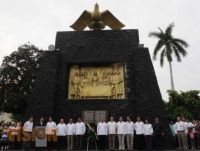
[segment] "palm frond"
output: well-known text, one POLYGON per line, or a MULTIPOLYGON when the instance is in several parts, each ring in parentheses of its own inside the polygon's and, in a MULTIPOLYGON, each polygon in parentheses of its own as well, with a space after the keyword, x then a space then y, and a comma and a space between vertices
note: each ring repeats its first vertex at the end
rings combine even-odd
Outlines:
POLYGON ((184 40, 178 38, 174 38, 173 41, 177 43, 186 48, 190 45, 184 40))
POLYGON ((175 26, 174 23, 172 23, 166 28, 165 33, 165 34, 170 35, 172 34, 173 28, 175 26))
POLYGON ((162 68, 164 64, 164 59, 166 51, 165 52, 165 48, 164 47, 160 55, 160 64, 162 68))
POLYGON ((150 32, 149 35, 149 37, 160 38, 161 37, 161 33, 157 32, 150 32))
POLYGON ((178 50, 177 51, 177 47, 173 46, 172 47, 178 62, 181 62, 181 58, 178 50))
POLYGON ((177 51, 181 53, 184 58, 187 54, 187 51, 178 43, 177 42, 173 42, 173 44, 177 49, 177 51))
POLYGON ((156 60, 156 57, 159 50, 162 49, 163 45, 164 47, 164 42, 161 40, 159 40, 158 43, 157 43, 153 53, 153 59, 156 60))

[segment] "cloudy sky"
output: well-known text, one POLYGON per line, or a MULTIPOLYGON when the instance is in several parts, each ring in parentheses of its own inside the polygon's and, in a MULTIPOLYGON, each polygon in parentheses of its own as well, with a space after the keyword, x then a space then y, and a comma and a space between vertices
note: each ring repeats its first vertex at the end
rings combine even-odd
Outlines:
MULTIPOLYGON (((0 0, 0 64, 4 56, 9 55, 12 51, 16 50, 19 45, 29 42, 33 43, 40 48, 47 49, 49 44, 55 44, 55 36, 57 31, 68 31, 73 30, 68 27, 77 19, 77 17, 81 14, 83 10, 91 10, 96 2, 98 2, 101 10, 108 9, 127 26, 123 29, 139 29, 140 43, 142 43, 149 48, 151 55, 157 40, 148 37, 148 32, 157 30, 157 27, 165 28, 169 23, 173 22, 175 23, 174 34, 175 37, 179 37, 187 41, 191 46, 187 49, 188 53, 187 57, 183 59, 182 63, 173 63, 174 78, 176 90, 181 90, 200 89, 200 58, 199 60, 200 52, 200 0, 0 0)), ((162 69, 157 61, 153 61, 154 66, 163 98, 167 100, 167 95, 166 91, 170 88, 169 68, 167 62, 162 69)))

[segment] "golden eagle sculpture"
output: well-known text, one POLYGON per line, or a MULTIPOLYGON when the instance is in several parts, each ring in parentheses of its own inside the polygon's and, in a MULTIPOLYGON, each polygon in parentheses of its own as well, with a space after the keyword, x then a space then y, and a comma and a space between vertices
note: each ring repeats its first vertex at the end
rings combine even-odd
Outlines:
POLYGON ((118 20, 109 10, 106 10, 102 12, 99 11, 99 5, 96 3, 94 7, 94 8, 93 12, 88 12, 90 11, 85 10, 81 15, 70 27, 77 31, 81 31, 88 27, 91 29, 96 30, 101 30, 105 28, 105 26, 109 26, 111 29, 118 30, 124 27, 125 25, 118 20))

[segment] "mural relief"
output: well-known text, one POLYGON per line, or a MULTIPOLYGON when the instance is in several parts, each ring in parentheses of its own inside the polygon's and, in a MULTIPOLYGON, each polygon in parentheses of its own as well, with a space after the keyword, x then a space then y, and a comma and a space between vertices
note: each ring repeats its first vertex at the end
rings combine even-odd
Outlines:
POLYGON ((93 99, 91 98, 100 99, 123 99, 125 98, 124 77, 124 64, 114 64, 110 66, 96 67, 85 67, 73 66, 70 68, 69 87, 68 95, 68 99, 93 99))

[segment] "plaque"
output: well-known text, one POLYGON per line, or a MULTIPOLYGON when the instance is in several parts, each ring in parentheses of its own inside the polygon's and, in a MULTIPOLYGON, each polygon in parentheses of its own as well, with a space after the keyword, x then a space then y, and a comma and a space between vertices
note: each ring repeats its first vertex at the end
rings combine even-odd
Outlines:
POLYGON ((70 70, 69 83, 68 95, 68 99, 123 99, 125 98, 124 73, 124 64, 122 63, 117 63, 109 66, 93 67, 87 67, 75 66, 71 66, 70 70))
POLYGON ((102 118, 106 120, 107 118, 107 111, 99 110, 97 111, 83 111, 83 119, 85 123, 93 123, 97 124, 101 119, 102 118))

